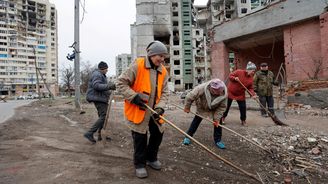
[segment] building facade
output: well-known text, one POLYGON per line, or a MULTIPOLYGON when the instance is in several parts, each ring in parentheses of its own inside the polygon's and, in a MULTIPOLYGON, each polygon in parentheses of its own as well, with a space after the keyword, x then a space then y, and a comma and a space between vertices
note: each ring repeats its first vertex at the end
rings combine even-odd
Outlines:
POLYGON ((36 93, 40 87, 41 93, 48 94, 46 84, 54 95, 58 93, 58 56, 57 12, 55 6, 47 0, 1 0, 0 3, 0 89, 2 93, 10 95, 22 95, 36 93), (39 80, 39 86, 37 85, 37 72, 39 80))
POLYGON ((187 0, 159 0, 155 1, 143 0, 137 0, 136 2, 137 14, 135 23, 131 25, 131 56, 133 61, 137 57, 146 56, 146 48, 149 43, 154 40, 158 40, 164 43, 168 48, 170 57, 165 59, 165 65, 170 74, 170 85, 174 86, 174 90, 179 90, 191 89, 196 85, 205 80, 204 72, 204 64, 198 64, 205 60, 199 57, 204 57, 204 53, 198 51, 205 48, 201 47, 204 37, 202 28, 197 27, 196 18, 196 12, 193 6, 193 1, 187 0), (197 66, 195 64, 196 56, 198 61, 197 66))
POLYGON ((132 59, 131 61, 131 54, 121 54, 117 56, 116 56, 115 60, 116 74, 117 77, 124 71, 128 68, 131 63, 132 59))
MULTIPOLYGON (((328 5, 323 1, 309 0, 299 1, 271 0, 261 1, 250 1, 254 3, 258 3, 257 6, 251 6, 252 12, 241 17, 236 17, 231 21, 226 21, 219 24, 212 24, 211 51, 211 59, 212 77, 226 78, 229 73, 229 57, 233 52, 235 68, 244 69, 248 61, 252 61, 258 65, 263 62, 267 62, 270 68, 279 79, 287 85, 289 82, 296 81, 317 79, 328 80, 328 38, 328 5)), ((220 0, 215 0, 207 5, 212 7, 214 1, 221 2, 220 0)), ((211 12, 213 18, 215 12, 211 12)))

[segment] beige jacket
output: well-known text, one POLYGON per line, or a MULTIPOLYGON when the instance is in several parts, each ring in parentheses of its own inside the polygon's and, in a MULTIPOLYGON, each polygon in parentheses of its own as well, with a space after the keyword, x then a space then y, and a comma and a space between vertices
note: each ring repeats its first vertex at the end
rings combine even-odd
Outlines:
POLYGON ((185 101, 185 108, 190 108, 193 102, 196 101, 197 112, 196 113, 202 116, 207 117, 213 120, 214 121, 219 121, 222 116, 223 113, 226 109, 227 103, 227 99, 228 95, 226 86, 225 85, 224 95, 222 96, 214 96, 210 93, 209 89, 210 87, 209 85, 211 81, 202 84, 193 89, 192 91, 187 94, 185 101))
MULTIPOLYGON (((116 86, 118 91, 119 92, 123 95, 125 99, 130 102, 134 99, 133 98, 138 94, 133 90, 129 87, 133 85, 137 75, 138 70, 137 72, 138 67, 136 62, 133 62, 127 70, 122 73, 117 80, 116 86)), ((151 90, 151 94, 149 95, 148 104, 149 106, 154 108, 159 107, 164 108, 168 100, 169 91, 168 90, 168 85, 167 85, 169 77, 168 72, 164 79, 162 93, 159 103, 155 106, 154 107, 155 101, 155 96, 156 78, 157 72, 162 72, 162 66, 158 67, 157 70, 151 69, 151 66, 149 62, 148 58, 145 58, 145 67, 150 70, 151 90)), ((138 124, 138 125, 126 120, 130 129, 136 132, 143 134, 147 133, 148 126, 150 118, 152 113, 147 109, 146 112, 145 117, 142 123, 138 124)), ((164 124, 160 125, 158 125, 160 131, 163 132, 164 130, 164 124)))

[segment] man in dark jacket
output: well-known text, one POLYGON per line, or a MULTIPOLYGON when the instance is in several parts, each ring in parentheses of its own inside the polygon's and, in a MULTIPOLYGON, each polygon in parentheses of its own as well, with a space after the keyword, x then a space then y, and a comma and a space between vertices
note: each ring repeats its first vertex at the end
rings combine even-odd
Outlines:
MULTIPOLYGON (((273 114, 274 114, 274 109, 273 88, 273 84, 276 85, 274 81, 274 76, 273 72, 269 71, 268 68, 268 64, 266 63, 261 63, 260 68, 260 70, 255 73, 253 81, 254 85, 254 90, 257 94, 259 97, 260 102, 263 106, 264 107, 268 106, 268 110, 273 114)), ((264 117, 268 117, 268 116, 265 110, 261 108, 261 115, 264 117)))
POLYGON ((89 130, 83 136, 93 143, 96 143, 96 141, 93 136, 93 135, 97 130, 100 131, 103 127, 104 122, 106 117, 107 110, 109 97, 111 93, 109 90, 114 90, 116 89, 115 84, 111 82, 107 82, 107 79, 106 74, 108 71, 108 66, 105 62, 101 61, 98 65, 98 69, 93 72, 90 79, 89 78, 86 101, 87 100, 89 102, 93 102, 98 112, 98 119, 89 130))

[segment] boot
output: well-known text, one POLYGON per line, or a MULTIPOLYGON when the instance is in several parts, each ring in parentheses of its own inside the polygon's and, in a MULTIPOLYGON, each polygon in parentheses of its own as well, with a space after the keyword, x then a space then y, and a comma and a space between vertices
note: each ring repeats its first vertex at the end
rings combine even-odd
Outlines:
POLYGON ((243 120, 241 121, 241 125, 246 126, 246 122, 247 121, 243 120))
POLYGON ((88 132, 84 134, 84 137, 88 139, 90 142, 94 144, 95 142, 96 144, 96 141, 93 136, 93 133, 88 132))
POLYGON ((141 168, 136 168, 135 173, 136 171, 136 176, 139 178, 144 178, 148 177, 148 175, 147 170, 143 167, 141 168))
POLYGON ((160 161, 157 160, 152 162, 147 161, 147 165, 148 165, 152 168, 156 170, 160 170, 161 169, 161 165, 162 165, 160 161))

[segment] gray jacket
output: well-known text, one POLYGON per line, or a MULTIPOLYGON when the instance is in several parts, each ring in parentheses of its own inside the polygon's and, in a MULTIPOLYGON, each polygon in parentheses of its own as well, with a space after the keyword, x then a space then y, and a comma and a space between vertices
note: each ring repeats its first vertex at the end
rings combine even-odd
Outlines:
POLYGON ((226 108, 227 104, 227 98, 228 96, 227 89, 225 86, 224 95, 222 96, 212 96, 209 90, 211 80, 207 82, 202 84, 195 87, 192 91, 187 94, 185 101, 185 107, 189 109, 194 101, 196 102, 197 111, 196 113, 202 116, 207 117, 211 119, 213 119, 213 121, 219 121, 219 120, 222 116, 222 115, 226 108))
POLYGON ((99 102, 108 103, 109 97, 111 93, 109 90, 115 90, 116 88, 114 83, 110 82, 107 81, 107 79, 106 75, 101 73, 97 68, 92 74, 90 80, 89 78, 87 93, 86 100, 89 102, 99 102))

